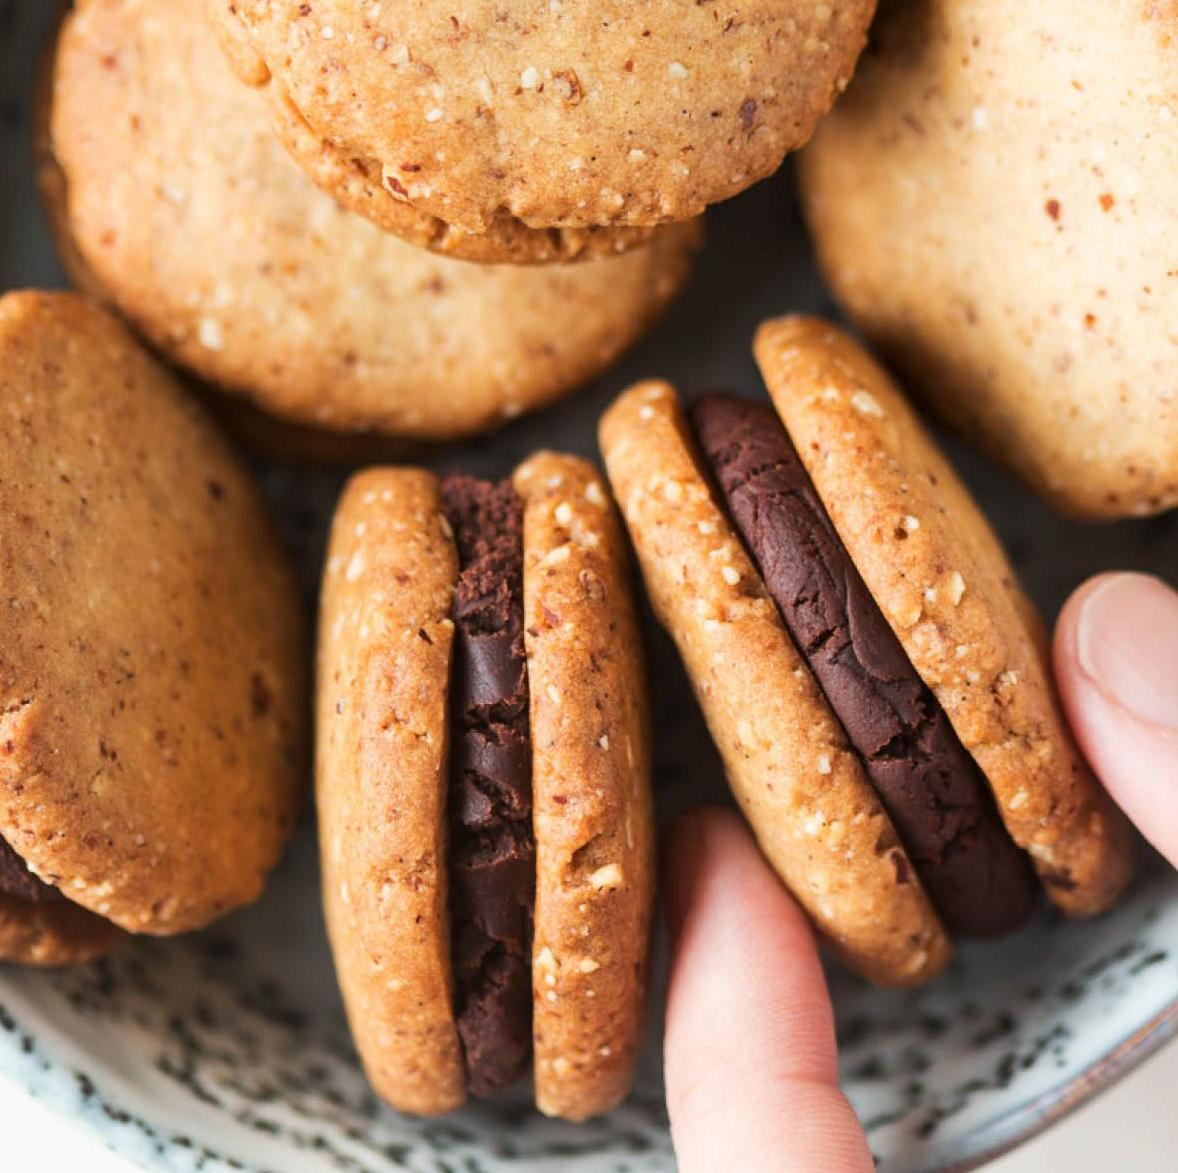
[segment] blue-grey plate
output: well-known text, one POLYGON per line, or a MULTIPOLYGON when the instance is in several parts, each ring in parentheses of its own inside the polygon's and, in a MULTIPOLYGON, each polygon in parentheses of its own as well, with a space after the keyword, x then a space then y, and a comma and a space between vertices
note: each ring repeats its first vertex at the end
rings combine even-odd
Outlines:
MULTIPOLYGON (((110 1145, 152 1169, 305 1173, 490 1173, 562 1170, 578 1173, 657 1173, 674 1168, 662 1102, 655 1005, 647 1059, 634 1096, 606 1118, 578 1128, 543 1120, 528 1108, 528 1089, 437 1123, 413 1121, 378 1105, 359 1072, 333 979, 318 906, 313 836, 307 824, 259 905, 187 940, 131 942, 106 963, 56 974, 0 968, 0 1067, 57 1110, 85 1122, 110 1145)), ((1099 921, 1069 924, 1047 912, 1012 940, 966 947, 945 977, 918 993, 884 993, 832 973, 846 1088, 867 1127, 881 1169, 891 1173, 964 1169, 1023 1139, 1110 1082, 1170 1036, 1178 1022, 1178 879, 1150 856, 1128 900, 1099 921)), ((692 288, 655 333, 599 385, 544 416, 520 421, 493 440, 439 452, 436 463, 501 474, 538 444, 591 453, 595 418, 612 395, 639 375, 670 375, 686 389, 757 387, 748 344, 760 318, 792 309, 834 313, 815 272, 798 219, 788 172, 716 211, 692 288)), ((1092 530, 1061 521, 1021 490, 952 444, 949 451, 985 504, 1043 610, 1052 615, 1071 587, 1093 571, 1123 565, 1178 578, 1178 523, 1171 517, 1092 530)), ((54 5, 43 0, 0 0, 0 288, 61 282, 35 203, 29 154, 28 101, 36 49, 45 37, 54 5)), ((664 814, 692 799, 723 796, 722 776, 670 646, 653 628, 658 800, 664 814)), ((259 465, 293 547, 303 562, 310 604, 328 515, 340 476, 259 465)))

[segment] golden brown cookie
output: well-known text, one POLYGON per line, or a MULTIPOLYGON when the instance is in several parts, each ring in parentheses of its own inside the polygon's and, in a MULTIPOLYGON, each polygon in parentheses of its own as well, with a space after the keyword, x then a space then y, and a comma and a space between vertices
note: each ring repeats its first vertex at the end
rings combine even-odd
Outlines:
POLYGON ((1178 136, 1173 97, 1178 81, 1172 5, 1092 5, 1079 0, 1032 6, 1013 0, 924 0, 884 4, 855 81, 802 157, 802 187, 823 270, 852 318, 940 416, 1068 513, 1097 518, 1151 513, 1178 504, 1177 285, 1174 261, 1178 200, 1172 174, 1178 136))
POLYGON ((0 959, 33 966, 52 967, 85 963, 107 955, 118 943, 123 934, 112 923, 67 900, 37 903, 7 894, 0 894, 0 959))
POLYGON ((859 973, 884 984, 913 985, 936 975, 949 959, 950 945, 897 836, 844 733, 798 653, 728 517, 712 496, 673 388, 662 382, 647 382, 628 390, 603 417, 600 436, 609 476, 634 543, 654 612, 677 644, 736 797, 769 860, 840 956, 859 973))
MULTIPOLYGON (((271 104, 275 131, 307 176, 342 205, 409 243, 453 258, 483 264, 561 264, 612 257, 648 243, 672 227, 611 226, 531 228, 515 217, 499 214, 490 220, 485 231, 469 233, 405 201, 394 176, 382 176, 381 168, 372 161, 355 158, 314 132, 291 103, 280 96, 271 104)), ((268 96, 276 92, 267 85, 268 96)))
POLYGON ((658 615, 678 645, 737 796, 773 865, 850 964, 876 981, 919 981, 935 973, 948 948, 934 908, 959 931, 995 933, 1020 923, 1033 895, 1024 848, 1053 900, 1068 913, 1087 915, 1109 906, 1130 878, 1127 826, 1086 769, 1062 720, 1049 672, 1040 623, 986 521, 884 373, 846 336, 816 319, 785 318, 762 326, 755 351, 785 431, 767 410, 735 400, 695 406, 692 431, 666 384, 641 384, 624 395, 602 419, 602 449, 658 615), (1005 915, 991 916, 996 900, 1006 902, 1005 915))
POLYGON ((431 1115, 456 1108, 471 1088, 484 1095, 512 1080, 535 1047, 537 1104, 545 1113, 580 1120, 612 1107, 628 1090, 641 1037, 654 895, 654 842, 644 678, 621 529, 597 473, 579 459, 541 452, 500 485, 406 469, 372 469, 348 483, 332 526, 320 616, 317 777, 326 908, 336 964, 356 1041, 377 1092, 400 1109, 431 1115), (522 996, 512 1000, 514 925, 525 924, 522 996), (487 1039, 503 1040, 497 1052, 488 1054, 487 1039))
POLYGON ((407 9, 361 7, 335 0, 303 5, 288 0, 205 0, 241 76, 253 84, 266 83, 331 151, 379 180, 389 193, 467 232, 484 232, 509 215, 534 228, 656 224, 691 217, 774 171, 787 152, 803 144, 849 78, 875 6, 874 0, 835 0, 827 4, 757 0, 736 11, 685 0, 653 7, 611 1, 591 6, 537 0, 510 8, 479 0, 456 12, 428 3, 407 9))
POLYGON ((765 323, 757 334, 755 352, 773 401, 847 550, 919 675, 933 691, 959 736, 988 779, 1007 829, 1032 858, 1051 899, 1071 915, 1090 915, 1108 907, 1128 881, 1130 862, 1126 823, 1087 768, 1065 724, 1051 676, 1043 627, 994 533, 965 488, 887 375, 846 335, 818 319, 795 317, 765 323))
POLYGON ((334 431, 371 431, 412 439, 444 439, 484 429, 558 398, 601 372, 645 330, 683 282, 700 232, 696 224, 676 226, 645 247, 597 262, 539 267, 467 265, 414 248, 344 210, 312 186, 274 138, 264 96, 250 92, 232 76, 192 0, 145 6, 125 0, 85 0, 67 20, 57 49, 49 124, 51 144, 41 170, 49 215, 74 262, 167 357, 290 421, 334 431))
POLYGON ((454 625, 450 615, 457 565, 449 528, 441 514, 436 479, 425 471, 388 469, 362 473, 348 483, 333 522, 321 597, 317 699, 317 795, 326 918, 338 975, 356 1043, 375 1091, 398 1109, 427 1115, 453 1110, 465 1099, 463 1062, 451 1006, 446 860, 448 682, 454 625))
POLYGON ((47 962, 92 955, 114 939, 106 920, 127 931, 160 934, 195 928, 256 897, 292 829, 299 801, 304 725, 303 621, 297 591, 259 493, 210 424, 113 318, 76 295, 25 292, 0 299, 0 404, 6 438, 0 458, 0 559, 7 599, 0 622, 0 835, 40 882, 45 903, 29 910, 5 906, 4 947, 17 959, 47 962))
POLYGON ((578 1120, 598 1114, 619 1102, 629 1090, 642 1033, 655 886, 655 836, 650 789, 650 741, 640 632, 632 598, 624 532, 598 472, 585 461, 545 451, 523 463, 512 479, 523 502, 525 641, 528 658, 537 875, 533 958, 536 1104, 545 1114, 578 1120))

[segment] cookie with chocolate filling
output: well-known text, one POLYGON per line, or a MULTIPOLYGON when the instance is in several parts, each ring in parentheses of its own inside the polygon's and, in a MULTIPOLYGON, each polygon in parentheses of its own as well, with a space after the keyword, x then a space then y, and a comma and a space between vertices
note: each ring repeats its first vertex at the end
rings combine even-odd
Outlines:
POLYGON ((257 896, 295 823, 303 765, 304 623, 297 588, 256 486, 206 418, 113 317, 76 295, 18 292, 0 298, 0 406, 5 442, 0 450, 0 565, 6 589, 0 620, 0 959, 47 965, 87 960, 112 948, 123 931, 165 935, 199 927, 257 896))
POLYGON ((989 525, 887 376, 850 339, 818 320, 792 317, 768 323, 758 332, 755 351, 776 409, 718 393, 698 399, 686 417, 669 385, 651 382, 632 388, 605 414, 600 433, 606 462, 658 615, 680 648, 734 790, 770 861, 851 966, 881 983, 910 984, 932 977, 947 959, 952 935, 994 936, 1016 928, 1032 911, 1040 883, 1066 913, 1085 916, 1107 908, 1128 881, 1130 862, 1126 825, 1085 767, 1064 725, 1050 678, 1041 627, 989 525))
POLYGON ((359 1051, 378 1094, 402 1110, 435 1115, 508 1086, 533 1065, 537 1106, 545 1113, 578 1121, 612 1107, 629 1088, 641 1036, 653 898, 654 841, 645 686, 622 529, 597 472, 577 458, 541 452, 500 484, 406 468, 369 470, 352 478, 333 522, 321 600, 317 772, 325 908, 337 971, 359 1051))

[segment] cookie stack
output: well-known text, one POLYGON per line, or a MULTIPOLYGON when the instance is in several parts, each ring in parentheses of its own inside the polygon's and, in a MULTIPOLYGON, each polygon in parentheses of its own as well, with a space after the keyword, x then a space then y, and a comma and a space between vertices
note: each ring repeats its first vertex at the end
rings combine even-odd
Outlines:
MULTIPOLYGON (((348 166, 329 194, 319 191, 273 131, 278 106, 233 76, 198 0, 145 4, 122 0, 84 0, 68 14, 49 64, 42 105, 40 184, 66 266, 75 284, 113 305, 165 356, 216 387, 235 392, 284 423, 345 435, 368 432, 410 441, 442 440, 476 432, 552 401, 600 373, 649 326, 685 281, 700 229, 692 220, 652 233, 634 229, 609 242, 598 232, 515 231, 503 237, 459 235, 435 224, 395 235, 385 213, 368 219, 344 208, 366 206, 348 166)), ((326 179, 325 165, 284 135, 315 179, 326 179)), ((394 204, 395 213, 425 223, 408 205, 394 204)))
POLYGON ((72 279, 116 305, 168 358, 289 423, 347 434, 366 432, 424 442, 471 434, 551 401, 599 374, 650 325, 683 283, 700 237, 699 213, 775 170, 787 151, 801 145, 849 79, 875 0, 820 5, 756 3, 738 18, 706 4, 648 13, 623 2, 590 9, 544 3, 506 13, 494 4, 468 5, 459 18, 441 4, 404 12, 378 5, 82 0, 67 17, 45 87, 41 180, 72 279))

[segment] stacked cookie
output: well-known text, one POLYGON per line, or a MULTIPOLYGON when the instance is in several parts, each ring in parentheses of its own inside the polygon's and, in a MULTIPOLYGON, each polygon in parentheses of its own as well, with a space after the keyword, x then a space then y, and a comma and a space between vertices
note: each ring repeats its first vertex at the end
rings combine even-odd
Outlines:
POLYGON ((240 395, 281 421, 331 433, 372 433, 414 441, 441 440, 479 431, 550 402, 596 376, 645 331, 685 281, 701 228, 692 220, 604 245, 595 232, 524 232, 524 243, 497 245, 489 238, 453 240, 447 229, 394 234, 341 206, 364 204, 339 187, 326 195, 313 185, 273 131, 274 104, 233 77, 198 0, 171 0, 151 5, 124 0, 82 0, 67 16, 48 68, 42 103, 41 186, 63 259, 75 284, 117 307, 162 354, 212 384, 240 395), (454 256, 534 263, 460 263, 454 256))
POLYGON ((987 522, 887 375, 843 333, 813 318, 766 322, 757 334, 756 354, 776 410, 719 394, 696 401, 688 421, 671 386, 653 381, 630 389, 602 418, 601 443, 609 473, 631 533, 656 613, 678 646, 735 793, 770 861, 838 953, 855 969, 877 982, 908 985, 933 978, 948 961, 952 935, 997 936, 1023 923, 1035 901, 1035 873, 1052 901, 1070 915, 1091 915, 1109 906, 1128 882, 1132 862, 1125 822, 1085 766, 1059 711, 1040 622, 987 522))
POLYGON ((370 469, 350 481, 333 522, 321 600, 318 678, 317 787, 325 906, 337 971, 359 1051, 376 1090, 399 1109, 428 1114, 453 1110, 471 1093, 485 1096, 518 1080, 534 1055, 536 1105, 546 1113, 580 1121, 614 1105, 629 1088, 641 1041, 653 916, 655 855, 646 692, 638 628, 621 526, 597 470, 578 458, 540 452, 499 483, 405 468, 370 469))
POLYGON ((412 241, 483 260, 550 260, 633 248, 776 171, 786 153, 802 145, 850 79, 876 0, 841 0, 816 5, 802 0, 754 0, 734 10, 690 1, 652 6, 613 0, 592 5, 536 0, 508 6, 481 0, 455 8, 431 0, 412 6, 358 5, 345 0, 204 0, 240 78, 263 91, 288 147, 315 181, 361 214, 412 241))

